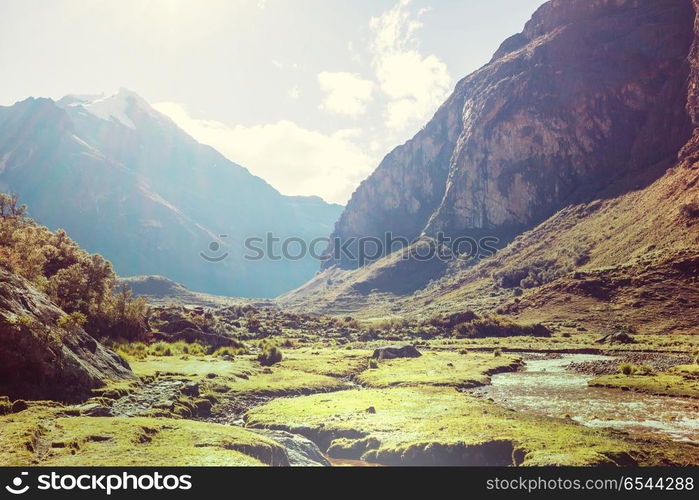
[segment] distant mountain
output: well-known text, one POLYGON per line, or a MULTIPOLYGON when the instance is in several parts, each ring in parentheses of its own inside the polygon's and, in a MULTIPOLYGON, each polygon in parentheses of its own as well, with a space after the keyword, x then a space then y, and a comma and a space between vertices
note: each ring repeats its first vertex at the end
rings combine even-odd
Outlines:
POLYGON ((251 304, 261 306, 273 306, 273 300, 262 300, 249 298, 229 297, 190 291, 181 284, 168 279, 162 276, 152 275, 143 275, 119 279, 116 288, 118 290, 125 286, 129 288, 135 296, 147 298, 149 304, 182 305, 191 306, 214 307, 251 304))
POLYGON ((133 92, 123 89, 111 96, 67 96, 58 101, 33 97, 9 107, 0 107, 0 190, 16 192, 29 207, 31 216, 51 229, 62 228, 83 247, 106 256, 121 276, 160 274, 181 283, 191 290, 222 295, 271 297, 302 284, 317 271, 318 261, 310 257, 300 260, 247 260, 242 255, 255 253, 245 249, 244 242, 249 237, 264 238, 268 232, 278 238, 297 237, 306 241, 328 235, 342 208, 315 197, 286 197, 262 180, 208 146, 200 144, 133 92), (205 258, 217 259, 227 254, 227 258, 215 263, 205 258))
POLYGON ((302 287, 279 297, 280 305, 306 311, 379 317, 402 315, 423 317, 466 310, 509 315, 519 321, 540 321, 571 334, 582 331, 693 334, 699 324, 699 250, 699 20, 699 0, 653 0, 617 1, 553 0, 540 7, 521 33, 505 41, 489 64, 463 79, 432 120, 414 138, 391 152, 354 194, 333 233, 342 244, 354 236, 375 236, 387 231, 429 241, 439 230, 451 237, 497 235, 506 245, 492 257, 477 261, 404 260, 395 252, 359 269, 350 260, 327 261, 324 270, 302 287))

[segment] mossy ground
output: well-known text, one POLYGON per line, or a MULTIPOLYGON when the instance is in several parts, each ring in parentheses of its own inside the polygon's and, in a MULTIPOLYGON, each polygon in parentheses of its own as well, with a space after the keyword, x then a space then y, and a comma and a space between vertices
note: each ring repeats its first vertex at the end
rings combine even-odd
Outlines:
MULTIPOLYGON (((552 338, 456 339, 414 340, 423 354, 420 358, 381 360, 375 369, 370 367, 371 351, 388 340, 341 343, 317 337, 302 346, 284 346, 282 361, 269 367, 261 366, 254 353, 224 357, 212 355, 149 355, 129 362, 143 384, 166 380, 199 382, 200 396, 213 402, 213 412, 228 411, 226 405, 251 398, 255 402, 244 409, 248 426, 280 428, 307 435, 336 458, 359 459, 385 464, 604 465, 699 464, 699 450, 696 446, 664 440, 637 441, 622 433, 580 426, 569 420, 525 415, 455 390, 489 383, 490 373, 518 369, 519 359, 507 351, 529 345, 560 352, 577 345, 603 349, 635 349, 639 346, 595 346, 589 341, 556 336, 552 338), (503 352, 499 357, 493 354, 499 347, 503 352), (365 387, 357 390, 355 382, 365 387)), ((0 465, 257 465, 283 462, 278 444, 238 427, 191 420, 202 415, 177 412, 178 400, 172 409, 131 417, 88 417, 59 404, 30 402, 29 409, 0 417, 0 465)), ((96 391, 97 399, 114 399, 141 390, 138 383, 118 383, 96 391)), ((668 377, 696 385, 696 367, 685 364, 655 377, 673 385, 668 377)), ((665 345, 666 352, 687 352, 687 345, 665 345)), ((654 376, 642 378, 648 384, 654 376)), ((635 378, 619 375, 627 381, 635 378)))
POLYGON ((676 443, 650 442, 636 442, 610 431, 587 428, 563 419, 534 417, 507 410, 493 403, 462 394, 451 388, 421 387, 353 390, 276 400, 251 410, 247 416, 248 426, 280 428, 305 434, 327 444, 331 456, 362 459, 376 462, 420 465, 443 464, 514 465, 587 465, 695 463, 699 460, 699 450, 694 446, 676 443))
POLYGON ((70 410, 57 404, 39 404, 21 412, 0 417, 0 465, 9 466, 39 465, 46 466, 132 466, 140 465, 161 466, 214 465, 248 466, 253 465, 285 465, 285 452, 277 443, 241 428, 203 422, 154 418, 124 418, 72 416, 70 410))
POLYGON ((251 356, 239 356, 229 361, 211 357, 155 357, 149 356, 141 360, 134 361, 130 364, 136 374, 142 376, 153 376, 157 374, 172 374, 195 380, 203 380, 218 393, 279 396, 341 389, 347 385, 336 377, 351 368, 352 364, 345 364, 340 361, 346 358, 344 351, 333 357, 328 351, 317 359, 307 351, 301 351, 296 355, 292 355, 289 360, 269 367, 263 367, 251 356), (337 376, 329 376, 321 373, 327 373, 337 376))
POLYGON ((374 369, 368 369, 357 376, 357 381, 366 386, 381 388, 395 386, 411 386, 420 385, 449 386, 465 388, 475 387, 489 383, 491 374, 507 371, 514 371, 521 365, 521 361, 518 357, 510 356, 495 356, 491 353, 485 354, 477 353, 461 354, 453 352, 425 352, 422 356, 415 358, 406 358, 383 360, 378 363, 378 367, 374 369))
POLYGON ((320 346, 315 348, 304 348, 285 351, 286 355, 284 360, 280 363, 281 367, 334 377, 346 377, 360 372, 366 369, 369 356, 371 355, 371 351, 362 349, 325 348, 320 346))
POLYGON ((623 374, 607 375, 592 379, 588 384, 593 387, 603 387, 637 391, 652 394, 699 398, 699 365, 679 365, 666 372, 650 374, 633 374, 627 375, 623 374))

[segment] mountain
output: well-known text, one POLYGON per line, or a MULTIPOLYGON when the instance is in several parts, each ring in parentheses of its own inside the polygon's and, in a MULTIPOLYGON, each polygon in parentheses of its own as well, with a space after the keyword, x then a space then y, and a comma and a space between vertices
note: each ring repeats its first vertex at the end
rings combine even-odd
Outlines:
POLYGON ((521 33, 505 41, 488 64, 459 82, 454 92, 419 134, 390 153, 355 193, 336 225, 333 240, 341 243, 358 236, 378 236, 387 231, 434 244, 439 232, 451 237, 497 236, 503 249, 483 260, 453 259, 449 262, 402 259, 398 251, 356 270, 356 263, 338 258, 326 263, 322 272, 300 288, 281 297, 281 304, 307 310, 380 316, 404 313, 423 316, 466 309, 502 313, 519 319, 543 321, 569 329, 615 330, 622 327, 645 333, 692 333, 699 321, 694 305, 699 298, 699 254, 695 248, 699 238, 699 127, 697 95, 697 36, 693 30, 696 6, 688 0, 608 1, 554 0, 540 7, 521 33))
MULTIPOLYGON (((692 38, 692 9, 688 0, 666 0, 614 1, 563 0, 544 3, 521 32, 505 41, 488 64, 460 81, 430 122, 413 139, 393 150, 357 189, 337 223, 331 240, 340 245, 355 237, 383 237, 388 232, 411 240, 423 234, 434 236, 440 231, 451 237, 493 235, 504 241, 542 221, 564 206, 625 191, 656 177, 692 133, 685 107, 688 68, 686 58, 692 38)), ((325 261, 325 268, 338 264, 344 268, 357 267, 357 262, 344 258, 325 261)))
POLYGON ((0 107, 0 189, 16 192, 29 207, 31 217, 51 228, 64 228, 82 247, 107 257, 121 276, 159 274, 179 282, 192 290, 223 295, 270 297, 301 284, 315 274, 318 262, 311 258, 289 261, 244 259, 243 255, 253 255, 243 244, 248 237, 265 238, 268 232, 279 238, 298 237, 306 241, 328 234, 341 209, 316 197, 285 197, 268 184, 208 146, 198 143, 134 92, 123 89, 111 96, 67 96, 58 101, 33 97, 9 107, 0 107), (216 263, 201 256, 212 258, 228 257, 216 263))
POLYGON ((131 290, 134 296, 146 298, 149 304, 158 304, 171 305, 175 304, 198 307, 216 307, 251 304, 261 306, 273 306, 273 299, 265 300, 235 297, 220 296, 191 291, 179 283, 170 280, 163 276, 151 275, 141 275, 137 276, 119 279, 116 286, 117 290, 127 287, 131 290))

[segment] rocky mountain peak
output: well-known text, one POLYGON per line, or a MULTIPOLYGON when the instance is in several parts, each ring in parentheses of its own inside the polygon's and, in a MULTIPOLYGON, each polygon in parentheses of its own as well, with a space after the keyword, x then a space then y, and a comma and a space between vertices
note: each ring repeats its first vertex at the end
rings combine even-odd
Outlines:
POLYGON ((87 112, 100 119, 116 122, 129 128, 135 130, 139 121, 146 117, 162 121, 172 122, 165 116, 158 112, 143 98, 135 92, 125 88, 120 88, 117 92, 109 95, 100 94, 96 95, 68 95, 58 101, 59 106, 69 109, 78 108, 87 112))
MULTIPOLYGON (((504 242, 540 222, 564 206, 640 188, 663 174, 693 130, 686 108, 689 49, 692 42, 694 13, 688 0, 598 0, 552 0, 537 11, 521 33, 505 41, 489 64, 463 79, 427 125, 415 137, 386 156, 373 174, 357 189, 336 226, 333 241, 341 242, 364 235, 382 238, 387 231, 410 239, 442 232, 454 237, 492 235, 504 242)), ((358 262, 327 260, 325 268, 337 264, 350 269, 358 262)))

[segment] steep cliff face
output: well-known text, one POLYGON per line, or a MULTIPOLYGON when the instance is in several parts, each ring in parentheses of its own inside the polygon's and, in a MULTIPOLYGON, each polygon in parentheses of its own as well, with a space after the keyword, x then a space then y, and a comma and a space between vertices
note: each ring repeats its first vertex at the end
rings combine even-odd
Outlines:
MULTIPOLYGON (((383 236, 386 231, 412 239, 422 234, 433 235, 441 231, 451 236, 489 234, 508 240, 567 205, 615 195, 644 186, 662 174, 691 133, 691 124, 685 108, 689 68, 687 57, 692 41, 692 4, 687 0, 552 0, 537 11, 521 33, 506 40, 487 65, 460 81, 454 92, 424 129, 409 142, 393 150, 355 193, 335 227, 332 240, 342 242, 356 236, 383 236)), ((345 259, 327 261, 324 266, 356 267, 356 262, 345 259)))
MULTIPOLYGON (((662 32, 667 47, 657 46, 656 64, 663 61, 663 50, 680 50, 671 41, 682 40, 686 54, 672 63, 679 69, 662 77, 652 65, 637 74, 654 74, 667 85, 674 77, 679 94, 672 110, 651 106, 642 113, 643 125, 628 123, 633 146, 616 164, 605 156, 618 157, 614 144, 599 138, 594 155, 582 155, 575 165, 580 166, 579 187, 601 185, 593 200, 574 203, 575 195, 551 216, 516 236, 505 248, 480 263, 452 261, 442 271, 423 278, 424 284, 407 293, 396 290, 395 283, 385 286, 387 276, 405 282, 405 274, 413 278, 426 265, 410 261, 398 262, 395 253, 363 268, 351 270, 335 266, 319 274, 305 286, 282 297, 282 304, 302 310, 383 318, 395 314, 422 317, 471 309, 477 312, 504 314, 518 321, 542 321, 553 329, 574 334, 583 331, 607 333, 624 329, 653 334, 695 334, 699 319, 698 251, 699 233, 699 15, 699 2, 659 2, 653 5, 676 6, 678 13, 690 7, 683 20, 662 32), (685 29, 696 18, 694 34, 687 45, 685 29), (397 277, 395 271, 400 266, 413 268, 397 277), (652 162, 667 155, 669 161, 652 162), (684 136, 685 143, 672 146, 684 136), (661 144, 664 152, 655 156, 661 144)), ((530 43, 525 33, 534 32, 532 20, 523 33, 505 42, 493 61, 514 57, 530 43)), ((599 116, 608 116, 621 135, 624 124, 615 122, 618 111, 609 112, 622 102, 611 94, 595 108, 599 116)), ((551 2, 542 7, 534 19, 563 5, 574 6, 582 2, 551 2)), ((535 124, 548 111, 543 102, 537 101, 542 110, 530 109, 528 120, 535 124)), ((508 203, 528 199, 526 190, 499 201, 508 203)), ((430 227, 442 224, 445 210, 436 210, 430 227)), ((505 155, 509 151, 502 143, 494 154, 505 155)), ((629 36, 631 31, 621 31, 615 39, 619 40, 629 36)), ((670 93, 658 93, 659 105, 663 100, 670 93)), ((465 144, 454 149, 473 152, 465 144)), ((559 102, 560 111, 567 112, 565 102, 559 102)), ((453 170, 448 177, 458 178, 459 171, 453 170)), ((439 205, 448 206, 449 193, 439 205)), ((591 113, 592 109, 579 109, 578 114, 591 113)), ((618 60, 618 65, 638 62, 618 60)), ((547 171, 550 177, 558 173, 556 169, 547 171)), ((588 59, 586 65, 600 64, 588 59)), ((568 102, 578 102, 575 95, 568 102)))
POLYGON ((694 38, 688 58, 688 62, 690 67, 690 71, 687 88, 687 111, 694 127, 692 137, 680 152, 679 159, 686 166, 692 166, 699 161, 699 0, 693 0, 693 6, 696 14, 694 25, 694 38))

